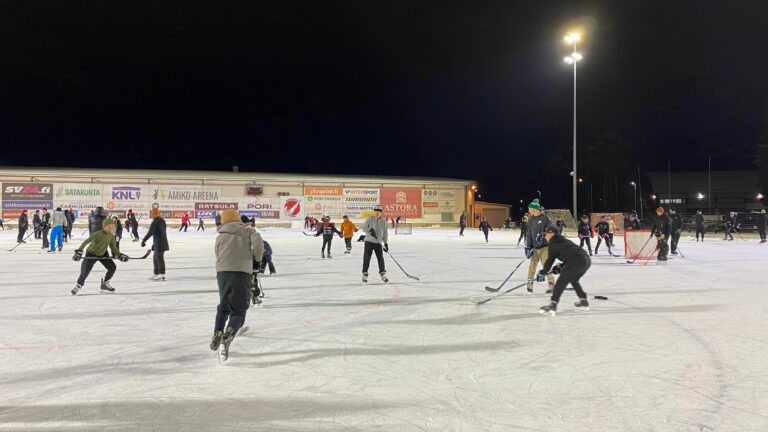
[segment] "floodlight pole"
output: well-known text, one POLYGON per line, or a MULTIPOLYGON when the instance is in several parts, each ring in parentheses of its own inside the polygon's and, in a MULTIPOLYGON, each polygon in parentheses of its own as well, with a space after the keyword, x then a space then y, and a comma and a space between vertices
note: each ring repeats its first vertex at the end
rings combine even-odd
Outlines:
MULTIPOLYGON (((577 170, 577 65, 578 61, 574 61, 573 62, 573 176, 572 180, 573 206, 573 214, 574 220, 578 220, 577 201, 577 181, 578 177, 577 170)), ((574 39, 573 44, 573 48, 574 60, 576 57, 576 42, 574 39)))

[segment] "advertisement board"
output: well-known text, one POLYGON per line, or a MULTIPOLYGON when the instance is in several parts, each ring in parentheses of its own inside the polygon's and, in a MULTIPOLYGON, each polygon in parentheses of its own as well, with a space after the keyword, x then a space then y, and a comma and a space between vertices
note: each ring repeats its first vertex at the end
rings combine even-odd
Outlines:
POLYGON ((456 204, 456 190, 424 189, 422 193, 423 199, 422 207, 425 214, 438 214, 446 212, 454 212, 456 204))
POLYGON ((407 219, 420 219, 422 216, 422 189, 392 189, 384 188, 380 190, 382 210, 385 217, 395 217, 400 216, 407 219))
POLYGON ((103 185, 103 196, 105 201, 103 207, 109 211, 116 210, 123 210, 132 209, 136 211, 140 209, 144 210, 148 208, 148 197, 146 193, 145 185, 117 184, 119 185, 103 185))
MULTIPOLYGON (((10 182, 6 183, 2 183, 2 217, 11 219, 19 217, 25 208, 32 213, 37 209, 44 207, 51 209, 53 205, 53 185, 49 183, 19 182, 19 183, 10 182)), ((31 224, 31 213, 30 216, 29 214, 31 224)))
POLYGON ((193 204, 196 211, 223 211, 227 209, 238 209, 238 202, 197 202, 193 204))
POLYGON ((280 219, 291 220, 303 220, 305 216, 305 210, 306 204, 304 196, 280 196, 280 219))
POLYGON ((194 214, 195 219, 214 219, 218 215, 218 211, 195 211, 194 214))
POLYGON ((204 202, 219 201, 221 196, 221 186, 195 185, 151 185, 150 190, 150 198, 154 201, 162 202, 162 201, 185 202, 204 202))
POLYGON ((361 219, 371 215, 374 207, 380 203, 380 192, 378 188, 343 188, 343 213, 354 219, 361 219))

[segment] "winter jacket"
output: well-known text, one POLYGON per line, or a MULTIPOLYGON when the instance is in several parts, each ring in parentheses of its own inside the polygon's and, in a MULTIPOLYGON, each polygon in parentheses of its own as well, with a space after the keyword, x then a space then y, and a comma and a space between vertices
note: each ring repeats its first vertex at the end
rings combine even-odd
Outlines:
POLYGON ((190 218, 186 215, 181 218, 181 223, 184 224, 189 225, 190 223, 190 218))
POLYGON ((45 229, 50 228, 50 224, 51 214, 47 212, 41 215, 41 229, 45 229))
POLYGON ((254 228, 245 225, 238 221, 220 225, 217 229, 218 235, 215 242, 216 268, 216 272, 239 272, 251 274, 254 268, 254 261, 260 262, 263 256, 264 250, 264 242, 261 237, 254 228))
POLYGON ((610 227, 607 221, 599 221, 595 226, 599 236, 607 235, 610 231, 610 227))
POLYGON ((540 249, 548 246, 546 239, 543 234, 545 229, 551 224, 549 218, 543 213, 537 216, 531 216, 528 221, 526 228, 526 245, 530 248, 540 249))
POLYGON ((95 211, 92 211, 88 218, 89 226, 89 231, 91 234, 100 230, 103 228, 103 221, 108 215, 103 207, 96 207, 95 211))
POLYGON ((679 233, 682 229, 683 222, 681 216, 677 214, 673 215, 670 215, 671 223, 671 232, 679 234, 679 233))
POLYGON ((702 229, 704 228, 704 217, 702 214, 698 214, 697 212, 697 214, 695 217, 695 223, 697 228, 702 229))
POLYGON ((570 265, 577 265, 588 266, 591 262, 587 252, 576 244, 567 239, 561 235, 555 234, 551 239, 548 246, 548 258, 543 267, 544 273, 549 272, 556 258, 563 263, 562 266, 564 268, 570 265))
POLYGON ((637 219, 631 220, 630 218, 628 229, 631 230, 639 230, 642 228, 641 225, 640 220, 636 218, 637 219))
POLYGON ((40 215, 37 213, 36 212, 33 216, 33 225, 34 227, 38 227, 40 225, 41 221, 40 215))
POLYGON ((129 222, 132 227, 138 227, 138 221, 136 217, 135 213, 130 213, 127 215, 126 222, 126 226, 129 222))
POLYGON ((73 227, 74 225, 75 219, 76 219, 73 211, 71 211, 65 210, 64 213, 67 218, 68 224, 69 222, 69 227, 73 227))
POLYGON ((69 224, 66 217, 63 212, 63 211, 58 210, 53 212, 53 215, 51 221, 51 226, 53 227, 60 226, 67 227, 69 224))
POLYGON ((342 236, 345 238, 352 238, 354 234, 356 227, 352 221, 348 219, 347 221, 342 222, 341 227, 342 236))
POLYGON ((489 221, 484 221, 480 223, 479 230, 481 230, 485 232, 492 231, 492 228, 488 222, 489 221))
POLYGON ((660 234, 667 238, 670 236, 671 228, 671 220, 669 216, 665 213, 660 216, 659 215, 653 225, 651 232, 651 236, 658 234, 660 234))
POLYGON ((102 229, 94 233, 79 246, 78 250, 83 250, 88 245, 87 252, 95 256, 104 256, 106 253, 108 248, 111 249, 113 256, 119 256, 120 252, 117 246, 115 236, 108 232, 102 229))
POLYGON ((317 225, 317 232, 315 236, 323 235, 324 239, 332 238, 335 233, 341 235, 341 232, 336 228, 334 223, 330 222, 324 222, 321 224, 317 225))
POLYGON ((593 232, 592 228, 589 223, 583 221, 579 223, 578 228, 578 234, 580 238, 585 237, 591 237, 593 236, 593 232))
POLYGON ((766 230, 766 227, 768 223, 768 218, 766 214, 765 213, 761 213, 758 217, 757 222, 757 226, 759 230, 766 230))
POLYGON ((156 216, 153 220, 142 242, 146 242, 151 236, 153 240, 153 250, 168 251, 169 247, 166 231, 166 221, 160 216, 156 216))
POLYGON ((460 217, 459 224, 461 226, 466 226, 466 221, 467 219, 466 214, 462 214, 460 217))
POLYGON ((122 239, 123 227, 119 219, 114 222, 115 227, 114 230, 114 234, 117 239, 122 239))
POLYGON ((263 254, 263 258, 266 258, 271 257, 273 251, 269 243, 265 240, 263 242, 264 249, 263 254))
POLYGON ((388 226, 386 221, 383 217, 378 219, 374 216, 369 216, 366 220, 362 228, 365 235, 365 242, 380 244, 387 243, 388 239, 388 226))
POLYGON ((23 213, 19 216, 18 223, 19 230, 25 231, 27 229, 28 225, 28 217, 26 213, 23 213))

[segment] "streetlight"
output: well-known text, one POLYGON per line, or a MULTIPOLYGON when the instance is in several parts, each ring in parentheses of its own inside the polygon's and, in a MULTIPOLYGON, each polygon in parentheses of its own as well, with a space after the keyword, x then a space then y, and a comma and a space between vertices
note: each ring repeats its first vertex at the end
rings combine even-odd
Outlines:
POLYGON ((565 57, 564 61, 568 64, 573 64, 573 124, 573 170, 572 174, 573 178, 572 182, 573 204, 573 214, 575 219, 577 216, 577 144, 577 139, 576 135, 577 127, 577 107, 576 103, 577 77, 577 62, 583 59, 583 56, 576 51, 576 45, 581 36, 577 33, 569 33, 564 39, 566 43, 573 45, 573 53, 569 56, 565 57))
POLYGON ((633 187, 634 192, 633 203, 633 208, 635 205, 637 200, 636 196, 637 192, 637 186, 635 182, 633 181, 632 180, 629 184, 633 187))

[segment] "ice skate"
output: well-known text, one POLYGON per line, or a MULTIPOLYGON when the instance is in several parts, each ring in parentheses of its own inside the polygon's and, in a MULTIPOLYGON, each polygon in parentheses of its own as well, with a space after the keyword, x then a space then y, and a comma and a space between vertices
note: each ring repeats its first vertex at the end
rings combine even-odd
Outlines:
POLYGON ((574 303, 574 305, 577 310, 588 311, 590 310, 589 303, 587 299, 580 299, 579 301, 574 303))
POLYGON ((74 295, 75 295, 79 292, 82 287, 83 286, 78 283, 76 283, 76 284, 72 290, 71 289, 71 294, 74 295))
POLYGON ((326 258, 324 251, 321 255, 321 258, 324 259, 326 258))
POLYGON ((548 313, 552 315, 552 316, 556 316, 557 308, 557 302, 551 301, 549 305, 543 306, 540 308, 539 313, 544 314, 548 313))
POLYGON ((223 362, 227 360, 229 355, 229 348, 236 335, 237 331, 231 327, 227 327, 223 333, 220 340, 219 349, 219 361, 223 362))
POLYGON ((216 351, 218 348, 220 344, 223 333, 223 331, 214 331, 211 341, 210 346, 211 351, 216 351))
POLYGON ((528 279, 526 287, 528 295, 529 294, 533 294, 533 281, 532 279, 528 279))
POLYGON ((386 275, 386 272, 381 272, 380 274, 381 278, 384 283, 388 283, 388 279, 386 275))
POLYGON ((332 256, 330 252, 327 254, 327 257, 328 259, 332 259, 332 256))
POLYGON ((115 290, 111 285, 109 280, 106 280, 106 282, 103 278, 101 281, 101 285, 100 289, 102 293, 103 292, 113 293, 115 290))
POLYGON ((364 285, 368 283, 368 273, 366 272, 365 271, 362 275, 362 282, 364 285))
POLYGON ((548 294, 552 294, 554 287, 554 282, 550 280, 549 282, 548 280, 548 288, 545 293, 548 294))
POLYGON ((159 274, 157 275, 153 275, 151 279, 153 281, 157 282, 161 281, 165 281, 165 277, 163 274, 159 274))

